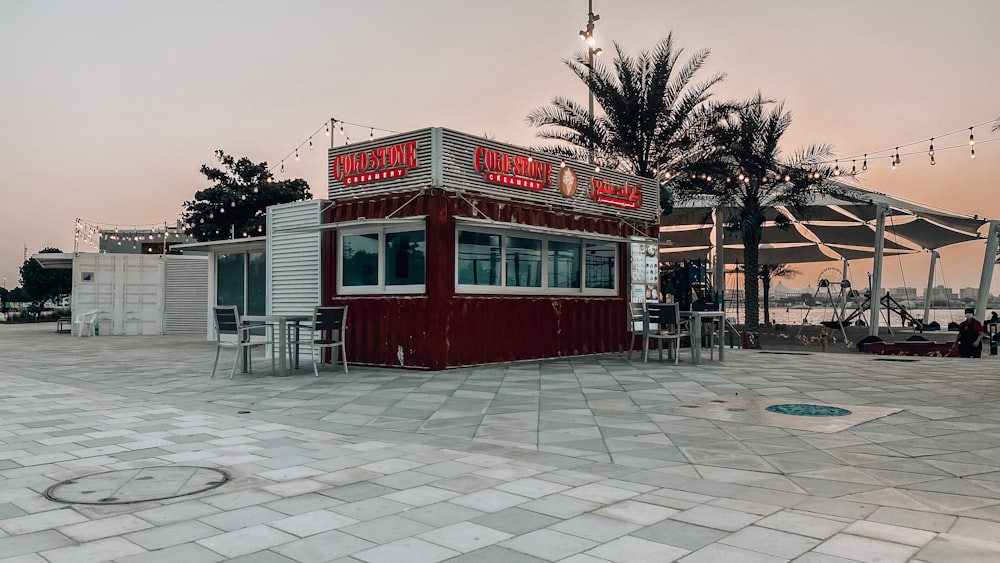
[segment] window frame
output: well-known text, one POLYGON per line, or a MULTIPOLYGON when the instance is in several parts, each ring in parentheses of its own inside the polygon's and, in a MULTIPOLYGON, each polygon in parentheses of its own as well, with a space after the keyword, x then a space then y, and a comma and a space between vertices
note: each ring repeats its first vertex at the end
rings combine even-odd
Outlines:
POLYGON ((540 296, 577 296, 598 297, 617 296, 620 289, 618 272, 620 268, 621 250, 621 241, 598 237, 587 237, 585 233, 566 235, 522 229, 501 228, 468 223, 456 224, 455 237, 454 285, 456 294, 486 294, 540 296), (496 285, 459 284, 459 240, 460 232, 472 232, 500 236, 500 270, 498 277, 500 283, 496 285), (541 287, 519 286, 507 286, 508 238, 532 239, 541 241, 541 287), (549 263, 549 245, 552 241, 579 245, 580 275, 579 288, 550 287, 548 283, 549 263), (586 286, 587 274, 586 253, 588 244, 600 244, 613 246, 614 251, 613 288, 590 288, 586 286))
POLYGON ((336 250, 336 289, 338 295, 426 294, 427 271, 426 266, 427 249, 426 221, 421 218, 413 221, 392 221, 388 222, 368 221, 338 228, 336 250), (418 231, 424 233, 424 283, 420 284, 386 285, 386 243, 386 234, 405 232, 418 231), (347 236, 366 235, 376 234, 378 239, 377 274, 378 283, 374 285, 353 285, 349 286, 344 284, 344 240, 347 236))

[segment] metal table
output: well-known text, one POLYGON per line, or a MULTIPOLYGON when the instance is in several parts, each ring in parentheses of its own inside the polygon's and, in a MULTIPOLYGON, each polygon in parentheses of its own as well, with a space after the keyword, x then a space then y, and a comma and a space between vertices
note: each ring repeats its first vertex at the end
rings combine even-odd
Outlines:
POLYGON ((280 375, 288 375, 287 348, 287 327, 289 322, 296 323, 311 320, 312 315, 294 314, 281 315, 279 314, 273 314, 269 315, 245 315, 241 317, 242 320, 254 322, 261 322, 277 325, 278 339, 278 370, 280 375))
POLYGON ((719 319, 716 330, 719 350, 719 362, 724 361, 724 338, 725 312, 716 310, 708 310, 704 311, 681 311, 680 315, 682 319, 692 319, 691 339, 691 343, 693 354, 693 364, 700 364, 701 358, 701 351, 702 319, 719 319))

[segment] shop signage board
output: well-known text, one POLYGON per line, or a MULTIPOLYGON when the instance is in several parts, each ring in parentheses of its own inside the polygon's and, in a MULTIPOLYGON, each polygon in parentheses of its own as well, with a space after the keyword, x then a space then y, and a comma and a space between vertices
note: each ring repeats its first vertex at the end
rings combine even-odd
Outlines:
POLYGON ((376 194, 384 194, 428 187, 439 187, 465 193, 480 194, 513 202, 523 202, 589 213, 594 215, 619 217, 655 223, 659 216, 659 188, 653 180, 625 174, 611 170, 595 170, 594 165, 578 162, 564 162, 548 155, 443 128, 431 128, 363 143, 331 148, 328 160, 329 198, 334 200, 376 194))
POLYGON ((631 237, 629 241, 629 300, 634 303, 651 302, 660 302, 659 285, 659 252, 657 238, 631 237))

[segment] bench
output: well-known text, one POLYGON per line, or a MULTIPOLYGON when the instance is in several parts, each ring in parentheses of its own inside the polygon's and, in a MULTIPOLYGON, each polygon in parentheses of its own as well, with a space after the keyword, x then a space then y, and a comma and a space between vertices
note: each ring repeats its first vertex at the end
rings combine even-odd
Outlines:
POLYGON ((57 328, 56 333, 72 333, 72 329, 73 319, 71 316, 62 316, 57 319, 57 328))

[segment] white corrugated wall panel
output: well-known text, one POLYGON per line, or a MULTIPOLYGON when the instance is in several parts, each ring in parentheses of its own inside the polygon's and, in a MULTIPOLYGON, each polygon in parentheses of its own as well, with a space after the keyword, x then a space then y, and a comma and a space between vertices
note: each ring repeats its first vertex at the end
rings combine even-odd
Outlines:
POLYGON ((326 200, 308 200, 300 202, 268 207, 268 313, 273 314, 310 314, 321 301, 322 277, 321 234, 317 228, 321 222, 321 210, 326 200))
POLYGON ((206 305, 209 290, 208 267, 207 258, 202 256, 181 256, 167 255, 166 267, 164 334, 180 334, 205 335, 208 318, 206 305))

